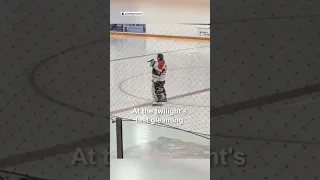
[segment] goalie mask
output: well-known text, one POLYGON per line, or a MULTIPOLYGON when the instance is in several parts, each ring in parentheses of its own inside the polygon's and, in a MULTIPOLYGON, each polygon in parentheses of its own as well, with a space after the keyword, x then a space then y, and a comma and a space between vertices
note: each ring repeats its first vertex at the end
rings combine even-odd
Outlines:
POLYGON ((159 60, 163 60, 163 54, 159 53, 157 56, 158 61, 159 60))

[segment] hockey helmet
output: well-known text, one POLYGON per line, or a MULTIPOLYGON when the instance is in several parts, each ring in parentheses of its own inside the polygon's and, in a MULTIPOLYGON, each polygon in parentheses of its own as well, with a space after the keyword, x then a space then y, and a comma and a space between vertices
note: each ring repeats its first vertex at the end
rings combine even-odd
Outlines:
POLYGON ((159 57, 159 60, 163 60, 163 54, 159 53, 157 56, 158 59, 159 57))

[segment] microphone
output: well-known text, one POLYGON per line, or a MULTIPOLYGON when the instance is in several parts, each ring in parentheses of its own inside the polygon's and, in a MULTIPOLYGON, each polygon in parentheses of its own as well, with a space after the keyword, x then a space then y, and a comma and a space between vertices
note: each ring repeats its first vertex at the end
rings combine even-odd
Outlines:
POLYGON ((154 59, 150 59, 152 60, 146 61, 149 63, 153 61, 154 61, 154 59))

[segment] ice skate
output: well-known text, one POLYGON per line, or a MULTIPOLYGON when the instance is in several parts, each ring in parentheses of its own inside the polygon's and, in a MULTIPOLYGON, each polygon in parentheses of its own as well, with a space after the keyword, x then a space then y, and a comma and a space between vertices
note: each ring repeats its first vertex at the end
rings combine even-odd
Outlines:
POLYGON ((155 101, 155 103, 154 101, 152 105, 155 106, 162 106, 163 104, 163 102, 159 101, 155 101))

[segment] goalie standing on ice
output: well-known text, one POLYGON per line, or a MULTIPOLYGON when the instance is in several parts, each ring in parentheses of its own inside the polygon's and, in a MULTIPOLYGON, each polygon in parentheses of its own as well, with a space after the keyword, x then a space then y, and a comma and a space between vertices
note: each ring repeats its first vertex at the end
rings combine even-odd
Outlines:
POLYGON ((163 54, 158 54, 157 56, 157 60, 151 59, 153 60, 147 61, 150 62, 150 66, 152 67, 152 93, 154 101, 154 105, 162 105, 162 103, 167 101, 167 96, 166 91, 164 87, 165 82, 165 78, 167 70, 167 65, 163 57, 163 54))

